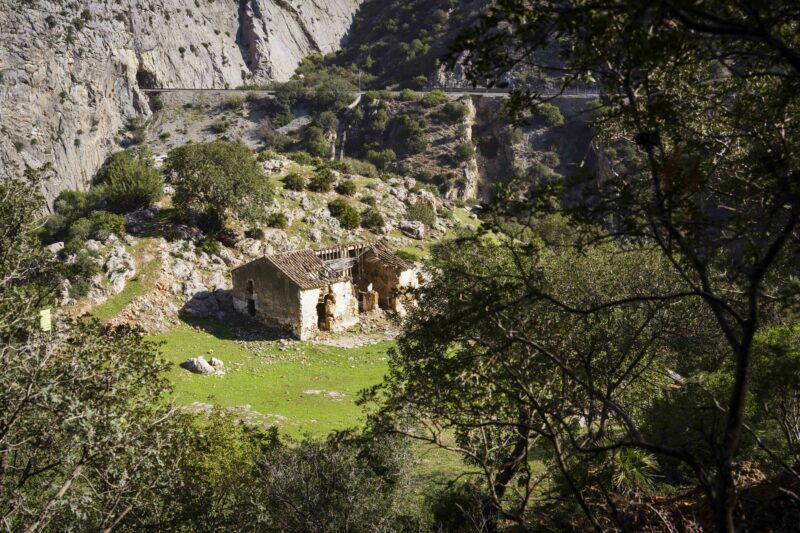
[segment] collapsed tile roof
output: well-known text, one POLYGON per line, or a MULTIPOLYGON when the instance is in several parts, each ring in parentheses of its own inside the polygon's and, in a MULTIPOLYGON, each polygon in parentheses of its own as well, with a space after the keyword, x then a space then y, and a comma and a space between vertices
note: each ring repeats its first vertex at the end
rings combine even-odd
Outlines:
POLYGON ((277 255, 266 256, 265 260, 274 266, 302 289, 311 289, 321 287, 328 284, 351 279, 345 270, 330 267, 343 257, 353 257, 348 254, 353 251, 358 257, 371 250, 375 256, 367 258, 368 261, 379 261, 388 267, 401 271, 413 269, 415 264, 404 260, 396 255, 384 244, 380 242, 364 242, 344 245, 317 251, 309 250, 295 251, 277 255), (330 257, 336 257, 336 259, 322 260, 330 257))

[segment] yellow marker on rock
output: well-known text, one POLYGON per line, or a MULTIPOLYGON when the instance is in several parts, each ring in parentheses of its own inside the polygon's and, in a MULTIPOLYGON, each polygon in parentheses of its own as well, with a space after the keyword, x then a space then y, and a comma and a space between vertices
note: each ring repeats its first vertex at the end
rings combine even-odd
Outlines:
POLYGON ((40 327, 42 331, 48 332, 52 332, 52 317, 51 310, 52 309, 48 308, 40 311, 40 327))

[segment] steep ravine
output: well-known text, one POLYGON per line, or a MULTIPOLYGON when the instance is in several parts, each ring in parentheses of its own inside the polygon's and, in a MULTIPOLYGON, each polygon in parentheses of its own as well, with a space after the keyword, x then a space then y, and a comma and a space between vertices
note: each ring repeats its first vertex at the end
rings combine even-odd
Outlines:
POLYGON ((325 53, 338 49, 362 0, 292 0, 291 5, 271 0, 220 0, 196 2, 192 0, 137 0, 68 2, 64 0, 0 0, 0 179, 51 163, 57 176, 42 187, 48 200, 52 200, 63 188, 84 188, 108 153, 124 141, 126 124, 135 117, 146 119, 150 116, 149 99, 140 89, 151 87, 221 88, 288 78, 302 59, 316 50, 325 53))

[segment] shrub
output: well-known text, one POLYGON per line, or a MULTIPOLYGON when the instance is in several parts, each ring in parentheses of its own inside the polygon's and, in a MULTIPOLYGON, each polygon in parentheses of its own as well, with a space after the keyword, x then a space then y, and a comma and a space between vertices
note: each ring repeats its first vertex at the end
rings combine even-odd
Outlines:
POLYGON ((213 133, 220 134, 225 133, 229 127, 229 123, 224 119, 218 119, 211 124, 210 128, 213 133))
POLYGON ((361 202, 367 205, 374 207, 377 203, 377 201, 375 197, 371 195, 369 195, 361 197, 361 202))
POLYGON ((45 224, 45 232, 48 237, 55 238, 64 233, 73 222, 88 215, 90 211, 91 203, 90 197, 86 192, 80 191, 65 190, 60 193, 55 200, 53 206, 53 214, 49 216, 45 224))
POLYGON ((367 177, 377 178, 379 174, 378 170, 375 165, 369 162, 346 157, 344 160, 347 170, 351 174, 359 175, 367 177))
POLYGON ((342 180, 336 187, 336 191, 340 194, 347 196, 353 196, 356 192, 357 188, 355 183, 352 179, 342 180))
POLYGON ((229 110, 238 111, 242 110, 245 102, 245 98, 240 95, 234 95, 227 98, 225 102, 225 108, 229 110))
POLYGON ((151 100, 151 103, 153 111, 156 112, 163 110, 164 106, 163 100, 160 95, 156 94, 151 100))
POLYGON ((395 251, 395 255, 399 258, 404 260, 413 262, 418 260, 418 256, 406 250, 399 249, 395 251))
POLYGON ((369 150, 366 155, 367 159, 379 169, 385 169, 390 164, 396 161, 397 159, 396 153, 391 149, 388 148, 381 151, 369 150))
POLYGON ((314 160, 311 155, 306 152, 302 151, 294 152, 286 155, 289 159, 301 165, 309 165, 313 164, 314 160))
POLYGON ((338 198, 328 203, 328 209, 332 217, 337 217, 350 205, 347 201, 341 198, 338 198))
POLYGON ((113 154, 98 173, 95 183, 102 186, 103 194, 112 209, 119 212, 126 212, 150 205, 158 201, 163 194, 163 181, 159 170, 153 166, 151 153, 147 150, 128 150, 113 154))
POLYGON ((323 130, 316 126, 311 126, 307 128, 304 143, 304 145, 309 154, 323 158, 330 157, 330 147, 325 139, 323 130))
POLYGON ((558 167, 560 163, 560 159, 557 153, 553 151, 549 151, 541 154, 541 162, 552 169, 558 167))
POLYGON ((333 132, 337 130, 339 123, 339 121, 335 113, 329 111, 325 111, 315 118, 315 124, 325 132, 333 132))
POLYGON ((469 115, 469 107, 463 103, 455 101, 449 100, 444 107, 444 113, 447 118, 454 121, 462 120, 469 115))
POLYGON ((406 115, 401 115, 395 120, 396 124, 396 134, 402 148, 404 155, 411 155, 423 152, 427 147, 422 128, 419 122, 406 115))
POLYGON ((265 233, 263 229, 259 227, 255 227, 257 228, 252 228, 245 231, 245 237, 258 240, 265 238, 265 233))
POLYGON ((143 144, 146 140, 146 127, 139 117, 134 117, 128 121, 126 128, 130 133, 130 140, 131 144, 136 145, 143 144))
POLYGON ((165 175, 175 189, 174 204, 181 216, 201 224, 207 231, 216 232, 224 229, 226 218, 233 215, 245 222, 255 222, 265 219, 264 207, 273 199, 273 189, 261 165, 257 162, 252 153, 244 144, 216 141, 202 144, 192 144, 177 148, 170 152, 165 165, 165 175))
POLYGON ((536 115, 542 119, 547 126, 558 126, 564 124, 564 118, 558 107, 548 103, 544 103, 537 107, 536 115))
POLYGON ((221 251, 221 245, 219 241, 212 236, 207 236, 198 244, 197 250, 204 252, 210 255, 218 255, 221 251))
POLYGON ((329 168, 324 167, 317 169, 315 174, 311 179, 308 186, 309 190, 322 193, 331 191, 335 180, 335 176, 329 168))
POLYGON ((407 207, 407 215, 410 220, 421 222, 427 226, 433 226, 436 220, 436 212, 434 208, 430 203, 423 201, 419 201, 407 207))
MULTIPOLYGON (((100 265, 92 253, 85 249, 80 249, 75 254, 75 260, 67 266, 68 270, 67 274, 69 280, 73 283, 80 280, 87 281, 103 271, 100 265)), ((86 296, 84 293, 79 296, 86 296)), ((81 242, 81 245, 85 244, 81 242)))
POLYGON ((380 231, 385 225, 385 221, 382 215, 378 210, 373 208, 365 211, 362 215, 362 226, 370 230, 376 231, 380 231))
POLYGON ((413 102, 418 100, 418 94, 414 91, 408 88, 402 90, 399 96, 399 100, 406 102, 413 102))
POLYGON ((423 106, 430 108, 435 107, 446 103, 450 100, 443 91, 437 89, 425 94, 421 101, 423 106))
POLYGON ((289 224, 286 215, 282 212, 278 212, 270 215, 267 220, 267 225, 272 228, 283 229, 287 228, 289 224))
POLYGON ((294 191, 302 191, 306 186, 306 181, 304 177, 300 174, 295 172, 296 173, 291 173, 284 177, 283 182, 285 190, 286 189, 294 191))
POLYGON ((337 218, 343 228, 352 230, 358 228, 361 222, 361 218, 359 212, 352 206, 348 205, 337 218))
POLYGON ((281 152, 289 148, 294 142, 293 138, 274 129, 269 121, 265 121, 260 128, 260 135, 264 143, 266 148, 275 150, 281 152))
POLYGON ((462 163, 467 162, 471 160, 476 156, 476 152, 474 147, 472 143, 468 141, 460 144, 456 147, 453 156, 455 163, 462 163))
POLYGON ((88 216, 77 220, 71 224, 68 233, 68 240, 79 240, 84 241, 91 238, 97 240, 104 241, 111 235, 123 235, 125 232, 125 220, 122 216, 112 213, 104 211, 94 211, 88 216))

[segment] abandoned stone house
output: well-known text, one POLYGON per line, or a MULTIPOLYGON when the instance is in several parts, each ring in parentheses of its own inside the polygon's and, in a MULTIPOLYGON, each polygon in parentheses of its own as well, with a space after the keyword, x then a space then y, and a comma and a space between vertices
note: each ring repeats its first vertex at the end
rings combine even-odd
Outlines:
POLYGON ((403 302, 410 298, 409 290, 418 286, 418 277, 415 265, 398 257, 381 242, 363 242, 314 251, 304 250, 259 258, 234 270, 232 274, 234 304, 237 310, 255 317, 267 325, 287 330, 301 340, 310 338, 320 331, 341 331, 359 323, 361 314, 379 309, 404 312, 403 302))

